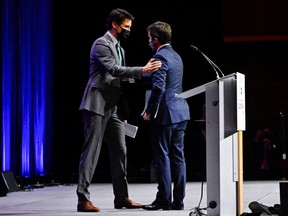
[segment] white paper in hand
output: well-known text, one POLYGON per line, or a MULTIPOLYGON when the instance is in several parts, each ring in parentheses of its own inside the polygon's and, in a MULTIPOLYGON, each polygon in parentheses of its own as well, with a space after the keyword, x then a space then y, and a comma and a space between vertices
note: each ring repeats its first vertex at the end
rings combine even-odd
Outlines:
POLYGON ((135 137, 137 133, 138 127, 134 125, 130 124, 126 122, 124 122, 125 130, 125 135, 131 137, 131 138, 135 138, 135 137))

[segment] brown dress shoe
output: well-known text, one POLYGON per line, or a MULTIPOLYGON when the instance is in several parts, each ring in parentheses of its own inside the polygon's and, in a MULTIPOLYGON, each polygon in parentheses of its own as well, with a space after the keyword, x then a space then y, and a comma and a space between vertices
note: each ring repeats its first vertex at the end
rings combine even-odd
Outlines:
POLYGON ((92 202, 88 201, 79 201, 77 207, 77 211, 80 212, 99 212, 100 210, 100 209, 92 204, 92 202))
POLYGON ((134 202, 131 200, 127 198, 127 199, 121 202, 115 202, 114 204, 114 208, 117 209, 128 208, 126 209, 141 208, 142 204, 135 202, 134 202))

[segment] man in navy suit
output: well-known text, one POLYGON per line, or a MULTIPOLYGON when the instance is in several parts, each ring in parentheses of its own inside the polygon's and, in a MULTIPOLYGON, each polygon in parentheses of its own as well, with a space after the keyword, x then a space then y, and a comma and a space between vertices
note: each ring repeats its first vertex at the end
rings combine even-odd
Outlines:
POLYGON ((125 66, 125 54, 124 49, 118 44, 128 38, 134 18, 130 13, 125 10, 117 8, 111 11, 107 19, 106 25, 108 30, 103 36, 95 40, 90 51, 90 70, 89 79, 81 102, 80 109, 83 114, 85 140, 81 150, 77 191, 78 200, 77 211, 82 212, 98 212, 101 210, 92 204, 90 197, 89 187, 95 171, 103 141, 107 144, 111 163, 111 172, 114 196, 114 208, 118 209, 125 208, 140 208, 141 204, 133 201, 129 199, 127 177, 127 165, 124 121, 127 120, 127 113, 125 116, 125 98, 122 93, 120 83, 122 78, 136 78, 140 79, 143 74, 148 74, 158 70, 161 66, 161 62, 151 59, 145 66, 129 67, 125 66))
POLYGON ((175 97, 182 92, 183 64, 181 57, 171 46, 171 34, 172 36, 171 26, 167 23, 158 21, 150 25, 147 29, 149 40, 149 44, 152 50, 157 53, 152 57, 162 62, 162 67, 156 72, 151 75, 152 81, 152 85, 151 94, 144 112, 142 115, 144 120, 150 120, 151 124, 151 132, 152 148, 157 175, 158 183, 158 189, 155 200, 151 204, 142 206, 143 209, 150 210, 156 210, 160 209, 167 210, 183 210, 184 206, 183 201, 185 196, 186 178, 186 166, 184 154, 184 137, 187 124, 190 119, 190 113, 188 103, 184 98, 175 97))

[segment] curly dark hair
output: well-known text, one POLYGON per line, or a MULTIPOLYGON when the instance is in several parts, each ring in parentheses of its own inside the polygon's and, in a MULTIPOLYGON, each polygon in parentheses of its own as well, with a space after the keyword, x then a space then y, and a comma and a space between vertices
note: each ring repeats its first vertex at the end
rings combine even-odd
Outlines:
POLYGON ((127 11, 123 9, 118 8, 113 10, 112 10, 108 16, 106 22, 106 27, 107 29, 111 29, 112 27, 112 22, 114 21, 119 25, 126 19, 132 20, 133 21, 135 19, 133 15, 127 11))

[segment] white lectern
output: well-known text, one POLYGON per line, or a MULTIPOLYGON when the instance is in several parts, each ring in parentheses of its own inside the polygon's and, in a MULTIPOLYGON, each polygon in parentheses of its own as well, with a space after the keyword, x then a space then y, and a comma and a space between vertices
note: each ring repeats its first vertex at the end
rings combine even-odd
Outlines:
POLYGON ((237 215, 237 200, 239 216, 242 210, 241 204, 242 200, 241 190, 242 184, 242 137, 241 133, 245 128, 245 76, 237 72, 192 89, 182 93, 176 96, 183 98, 187 98, 205 92, 206 122, 206 161, 207 183, 207 206, 211 201, 215 201, 217 205, 215 208, 207 208, 207 216, 230 216, 237 215), (237 191, 238 184, 238 193, 237 191))

